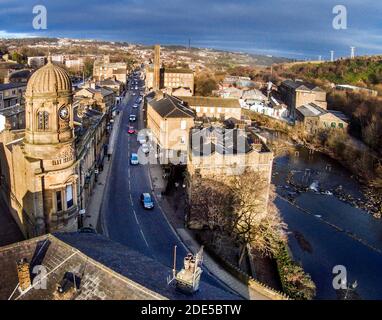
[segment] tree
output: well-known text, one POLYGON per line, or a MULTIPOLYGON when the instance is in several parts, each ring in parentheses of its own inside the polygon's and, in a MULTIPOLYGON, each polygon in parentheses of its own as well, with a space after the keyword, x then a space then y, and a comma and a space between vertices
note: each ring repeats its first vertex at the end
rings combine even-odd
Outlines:
POLYGON ((191 182, 191 190, 192 194, 191 196, 190 211, 192 220, 202 226, 207 227, 212 231, 218 231, 218 234, 221 233, 227 234, 231 228, 229 227, 232 220, 232 204, 233 200, 231 195, 229 187, 222 182, 214 179, 204 179, 195 176, 191 182))
POLYGON ((267 204, 274 200, 274 189, 270 190, 268 181, 261 173, 250 170, 246 170, 242 175, 232 177, 230 182, 231 190, 234 200, 234 220, 232 226, 232 232, 236 235, 241 246, 240 251, 239 266, 245 255, 246 249, 248 245, 252 246, 265 255, 271 255, 277 251, 279 247, 279 243, 284 237, 283 231, 286 226, 282 221, 276 207, 267 204))
POLYGON ((211 96, 213 90, 217 90, 218 89, 218 85, 216 80, 215 80, 214 76, 208 73, 201 73, 195 76, 195 91, 196 95, 205 96, 211 96))
POLYGON ((91 77, 93 74, 93 66, 94 64, 92 59, 88 58, 86 58, 84 62, 84 76, 87 77, 91 77))

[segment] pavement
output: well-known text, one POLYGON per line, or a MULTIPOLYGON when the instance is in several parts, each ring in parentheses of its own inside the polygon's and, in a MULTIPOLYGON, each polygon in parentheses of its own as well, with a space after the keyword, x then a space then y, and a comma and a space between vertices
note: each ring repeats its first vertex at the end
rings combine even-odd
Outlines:
MULTIPOLYGON (((97 180, 98 180, 93 190, 92 191, 92 195, 87 208, 85 216, 83 220, 83 227, 91 227, 101 232, 101 229, 99 224, 100 220, 99 219, 101 207, 107 183, 108 178, 110 174, 111 166, 111 158, 109 161, 107 157, 105 157, 103 171, 98 175, 97 180)), ((116 141, 119 132, 120 124, 121 112, 115 116, 113 128, 110 136, 108 153, 112 154, 116 141)))

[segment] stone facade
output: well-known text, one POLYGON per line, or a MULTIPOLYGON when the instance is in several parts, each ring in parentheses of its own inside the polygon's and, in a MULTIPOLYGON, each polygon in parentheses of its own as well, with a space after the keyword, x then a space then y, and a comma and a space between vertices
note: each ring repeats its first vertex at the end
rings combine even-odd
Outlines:
POLYGON ((189 140, 189 133, 194 124, 194 117, 195 115, 193 111, 182 105, 181 100, 171 96, 165 95, 165 96, 154 99, 147 103, 147 126, 151 131, 153 140, 158 146, 157 150, 163 163, 168 161, 171 158, 182 158, 184 163, 187 158, 186 155, 188 150, 189 140))
POLYGON ((26 93, 25 122, 26 126, 25 130, 5 130, 0 135, 0 193, 10 208, 12 214, 24 235, 27 238, 58 230, 67 231, 76 230, 78 226, 79 196, 80 187, 79 180, 78 154, 75 127, 78 123, 74 121, 72 85, 68 73, 63 69, 50 62, 35 72, 28 82, 26 93))
POLYGON ((346 116, 340 112, 336 111, 327 110, 323 109, 316 105, 312 103, 301 106, 296 109, 296 121, 304 127, 305 132, 310 134, 314 134, 323 129, 337 129, 335 128, 346 130, 348 126, 348 120, 346 116))
POLYGON ((150 66, 146 68, 146 72, 145 85, 148 90, 155 90, 153 91, 164 90, 167 94, 176 95, 181 95, 183 89, 185 93, 192 96, 194 93, 194 72, 189 69, 161 68, 160 59, 160 46, 156 45, 154 48, 154 62, 153 67, 150 66))
POLYGON ((289 111, 290 117, 295 120, 296 116, 296 109, 301 106, 306 104, 313 103, 324 109, 327 109, 326 94, 324 90, 317 86, 299 81, 286 80, 279 86, 279 91, 283 100, 287 104, 289 111))
POLYGON ((101 59, 95 60, 93 68, 93 79, 96 81, 102 81, 108 79, 115 79, 125 84, 127 80, 127 64, 123 62, 111 63, 109 56, 105 56, 101 59))
POLYGON ((240 103, 238 99, 223 98, 211 97, 202 97, 194 96, 190 97, 182 96, 178 98, 182 100, 190 107, 196 111, 197 117, 202 118, 214 118, 220 120, 225 120, 231 118, 241 120, 241 115, 242 115, 240 103))

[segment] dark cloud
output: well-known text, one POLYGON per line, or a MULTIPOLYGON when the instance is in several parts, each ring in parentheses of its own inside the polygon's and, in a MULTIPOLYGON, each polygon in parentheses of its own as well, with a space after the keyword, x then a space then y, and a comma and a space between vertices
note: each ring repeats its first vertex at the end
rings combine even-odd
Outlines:
POLYGON ((120 40, 143 43, 186 44, 190 37, 194 46, 203 46, 242 51, 255 52, 301 58, 306 57, 328 56, 330 50, 335 50, 338 55, 348 55, 350 45, 356 46, 358 54, 373 54, 382 52, 381 22, 382 2, 369 0, 345 0, 341 2, 348 9, 348 30, 333 30, 332 25, 333 15, 332 8, 340 3, 336 0, 204 0, 64 0, 0 0, 0 35, 17 33, 35 35, 61 36, 83 38, 96 38, 110 40, 120 40), (44 4, 48 10, 48 30, 43 33, 32 29, 32 7, 37 4, 44 4))

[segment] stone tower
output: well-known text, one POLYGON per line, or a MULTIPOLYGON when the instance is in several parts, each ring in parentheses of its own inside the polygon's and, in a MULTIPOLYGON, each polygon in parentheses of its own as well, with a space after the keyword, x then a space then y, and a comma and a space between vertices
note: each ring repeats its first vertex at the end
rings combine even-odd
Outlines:
POLYGON ((160 88, 160 45, 155 45, 154 48, 154 63, 153 82, 153 89, 154 91, 158 91, 160 88))
POLYGON ((38 225, 39 233, 51 232, 57 230, 72 230, 76 228, 77 211, 77 180, 75 164, 76 156, 74 141, 74 132, 72 102, 72 85, 68 73, 63 69, 53 64, 49 58, 48 63, 33 74, 28 82, 25 96, 26 100, 26 126, 23 151, 32 168, 31 177, 34 181, 31 199, 34 203, 34 216, 38 225))

